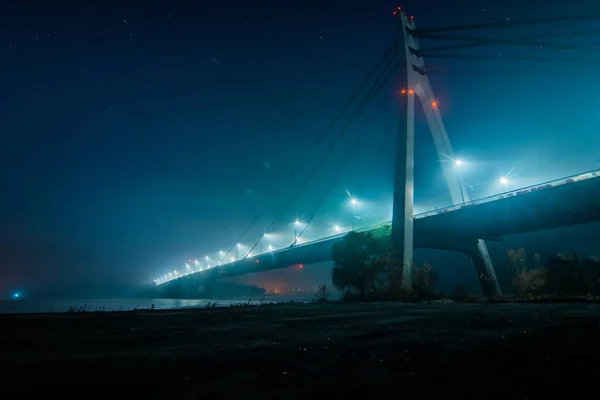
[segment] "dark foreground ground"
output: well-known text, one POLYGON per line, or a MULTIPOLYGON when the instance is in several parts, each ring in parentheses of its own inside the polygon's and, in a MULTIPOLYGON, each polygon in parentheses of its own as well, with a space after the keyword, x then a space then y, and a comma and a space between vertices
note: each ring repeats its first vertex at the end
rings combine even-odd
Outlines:
POLYGON ((507 399, 564 398, 597 398, 600 379, 600 307, 595 304, 482 305, 430 304, 339 304, 279 305, 240 309, 168 311, 118 313, 0 316, 0 375, 2 398, 30 397, 91 398, 238 398, 242 399, 297 398, 419 398, 498 398, 507 399))

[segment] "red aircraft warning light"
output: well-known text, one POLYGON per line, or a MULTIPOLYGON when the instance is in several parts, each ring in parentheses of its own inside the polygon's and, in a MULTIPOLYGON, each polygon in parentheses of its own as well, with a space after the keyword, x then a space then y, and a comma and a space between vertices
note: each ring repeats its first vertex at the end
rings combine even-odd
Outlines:
POLYGON ((434 100, 432 103, 432 107, 437 108, 438 104, 437 101, 434 100))

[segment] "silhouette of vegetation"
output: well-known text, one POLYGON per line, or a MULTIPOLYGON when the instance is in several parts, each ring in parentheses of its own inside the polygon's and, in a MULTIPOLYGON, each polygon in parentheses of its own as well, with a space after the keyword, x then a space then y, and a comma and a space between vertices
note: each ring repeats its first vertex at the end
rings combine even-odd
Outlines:
POLYGON ((404 284, 402 270, 402 263, 394 254, 391 244, 390 235, 390 230, 384 228, 385 234, 380 238, 375 238, 371 233, 363 233, 351 232, 333 246, 332 255, 334 266, 332 273, 332 281, 335 287, 342 292, 342 298, 347 301, 352 300, 364 301, 369 300, 397 300, 404 301, 434 297, 434 290, 438 281, 438 275, 428 263, 421 266, 413 265, 412 276, 412 288, 408 289, 404 284))
POLYGON ((314 294, 314 301, 317 302, 328 302, 331 300, 332 294, 331 290, 324 284, 317 289, 314 294))
POLYGON ((459 302, 463 302, 467 300, 468 293, 466 289, 463 284, 459 281, 456 285, 454 291, 452 295, 452 299, 455 301, 459 302))
POLYGON ((548 258, 545 266, 542 266, 540 255, 536 253, 530 258, 522 247, 516 250, 510 249, 507 253, 507 266, 513 275, 512 285, 516 297, 520 299, 563 298, 585 297, 598 298, 600 294, 600 260, 594 257, 581 258, 575 253, 571 256, 566 256, 559 254, 548 258))

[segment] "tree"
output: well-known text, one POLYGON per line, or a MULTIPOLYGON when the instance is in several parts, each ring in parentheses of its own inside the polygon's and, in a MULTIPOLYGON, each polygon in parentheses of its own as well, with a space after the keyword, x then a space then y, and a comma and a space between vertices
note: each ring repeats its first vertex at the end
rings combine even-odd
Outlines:
POLYGON ((332 247, 332 255, 334 266, 332 273, 332 281, 334 286, 341 291, 356 291, 360 300, 365 300, 368 293, 374 289, 376 278, 382 271, 386 264, 377 260, 381 251, 381 243, 369 233, 364 233, 350 232, 332 247))

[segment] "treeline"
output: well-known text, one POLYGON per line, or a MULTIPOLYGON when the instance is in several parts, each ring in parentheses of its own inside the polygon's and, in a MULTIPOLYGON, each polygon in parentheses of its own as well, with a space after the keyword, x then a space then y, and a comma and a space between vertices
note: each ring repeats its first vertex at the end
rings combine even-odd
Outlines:
POLYGON ((588 298, 600 298, 600 259, 592 257, 581 258, 578 254, 566 255, 558 254, 549 258, 543 263, 539 253, 529 256, 522 247, 516 250, 508 249, 506 265, 512 276, 512 286, 516 297, 522 299, 532 299, 553 298, 562 299, 587 297, 588 298))
POLYGON ((389 228, 388 226, 383 236, 378 238, 369 233, 363 233, 351 232, 332 247, 332 255, 334 266, 332 273, 332 283, 342 294, 344 300, 376 301, 387 300, 395 300, 406 301, 414 299, 422 299, 435 297, 435 288, 438 281, 438 275, 429 264, 419 265, 414 265, 412 272, 412 286, 409 290, 404 283, 402 267, 402 262, 393 257, 389 228))

